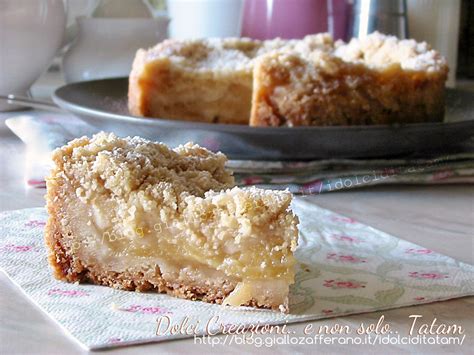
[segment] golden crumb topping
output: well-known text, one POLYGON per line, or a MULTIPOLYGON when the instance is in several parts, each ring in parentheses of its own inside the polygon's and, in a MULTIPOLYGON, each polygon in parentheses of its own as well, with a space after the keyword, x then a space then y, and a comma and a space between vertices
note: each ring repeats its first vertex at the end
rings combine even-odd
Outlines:
POLYGON ((378 32, 375 32, 361 39, 353 38, 348 44, 341 41, 336 42, 336 47, 335 54, 347 62, 353 62, 367 64, 369 67, 382 68, 392 65, 399 65, 403 69, 408 70, 433 72, 447 69, 447 64, 445 58, 438 52, 432 49, 430 45, 425 42, 417 42, 412 39, 405 39, 401 40, 394 36, 385 35, 378 32))
POLYGON ((228 39, 201 39, 179 40, 168 39, 160 43, 147 51, 146 56, 147 61, 161 60, 168 60, 174 65, 191 70, 206 70, 211 69, 224 71, 228 69, 237 70, 249 69, 251 66, 251 61, 256 55, 263 42, 246 39, 226 38, 228 39))
POLYGON ((169 39, 160 43, 146 52, 147 60, 165 59, 182 68, 196 70, 251 70, 256 59, 270 52, 277 51, 281 54, 297 53, 306 59, 315 51, 323 51, 334 55, 348 62, 364 64, 373 68, 384 68, 395 64, 406 70, 427 71, 443 71, 447 70, 446 60, 440 53, 434 50, 425 42, 417 42, 412 39, 401 40, 396 37, 375 32, 361 39, 354 38, 348 43, 341 41, 334 42, 332 36, 327 33, 309 35, 300 40, 285 40, 278 38, 271 40, 261 41, 241 38, 175 40, 169 39))
POLYGON ((163 144, 151 142, 138 137, 128 138, 119 138, 113 134, 99 133, 90 139, 85 137, 74 140, 64 147, 56 150, 53 155, 53 159, 61 172, 79 182, 81 186, 75 186, 80 197, 86 200, 92 197, 95 192, 107 192, 118 198, 126 198, 139 190, 152 192, 158 183, 179 193, 186 192, 195 195, 202 196, 207 191, 212 189, 219 190, 232 186, 234 181, 230 172, 224 169, 226 158, 222 153, 213 153, 204 148, 191 143, 172 149, 163 144))
POLYGON ((146 52, 146 57, 147 61, 152 61, 160 59, 165 60, 169 60, 172 64, 184 69, 193 70, 251 70, 255 59, 268 52, 277 51, 285 52, 294 51, 301 53, 308 53, 316 49, 330 51, 334 50, 334 43, 332 38, 328 33, 320 34, 310 35, 301 40, 285 40, 278 38, 271 40, 263 41, 253 40, 246 38, 223 38, 177 40, 169 39, 160 43, 146 52))

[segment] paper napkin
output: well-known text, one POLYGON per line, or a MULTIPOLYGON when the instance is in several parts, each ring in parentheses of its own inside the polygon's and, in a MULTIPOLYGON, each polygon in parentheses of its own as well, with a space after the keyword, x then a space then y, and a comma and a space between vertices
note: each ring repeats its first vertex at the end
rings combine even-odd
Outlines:
POLYGON ((209 331, 218 332, 220 325, 282 324, 375 311, 445 300, 474 294, 474 267, 420 246, 405 241, 351 219, 318 207, 302 198, 296 198, 293 207, 301 220, 299 244, 296 254, 298 261, 295 283, 290 290, 290 313, 286 314, 265 310, 219 306, 196 301, 183 300, 160 294, 127 292, 101 286, 65 283, 53 279, 46 258, 46 251, 43 245, 43 230, 47 216, 45 210, 40 208, 0 213, 0 266, 14 283, 37 305, 62 327, 66 333, 88 349, 99 349, 139 343, 158 342, 183 337, 183 335, 157 334, 157 319, 166 316, 177 324, 187 316, 189 324, 199 322, 198 333, 203 335, 206 323, 210 322, 209 331))

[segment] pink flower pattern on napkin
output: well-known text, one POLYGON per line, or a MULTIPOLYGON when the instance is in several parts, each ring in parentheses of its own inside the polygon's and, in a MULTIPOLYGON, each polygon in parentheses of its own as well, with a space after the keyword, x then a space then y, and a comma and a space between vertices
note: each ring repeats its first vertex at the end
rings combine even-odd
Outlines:
POLYGON ((44 227, 46 224, 46 222, 38 220, 31 220, 26 223, 25 222, 25 226, 33 228, 38 227, 44 227))
POLYGON ((346 235, 333 234, 332 236, 331 234, 331 238, 336 240, 351 243, 358 243, 362 241, 357 238, 346 235))
POLYGON ((334 253, 329 253, 328 252, 327 257, 328 260, 332 260, 338 262, 357 263, 365 263, 367 260, 361 257, 356 256, 354 255, 350 255, 334 253))
POLYGON ((332 217, 331 215, 331 220, 335 222, 338 222, 352 224, 359 223, 354 219, 352 218, 335 215, 333 215, 332 217))
POLYGON ((35 251, 35 252, 40 250, 41 249, 33 245, 22 245, 8 244, 0 248, 1 251, 12 252, 26 252, 35 251))
POLYGON ((405 250, 406 255, 407 254, 417 254, 422 255, 432 254, 433 252, 432 250, 423 248, 409 248, 405 250))
POLYGON ((154 306, 150 307, 151 306, 144 306, 138 305, 134 304, 136 305, 131 305, 125 308, 120 308, 121 311, 131 312, 131 313, 152 314, 169 314, 171 313, 167 308, 158 306, 154 306))
POLYGON ((449 278, 449 276, 448 275, 444 273, 430 272, 419 272, 415 271, 413 272, 409 272, 409 276, 413 278, 420 279, 432 279, 430 280, 449 278))
POLYGON ((66 290, 58 288, 54 288, 50 290, 46 293, 50 296, 58 295, 61 296, 76 297, 80 297, 89 296, 89 293, 85 291, 79 290, 66 290))
POLYGON ((334 289, 352 289, 365 288, 367 283, 367 282, 358 281, 354 280, 344 280, 338 279, 332 280, 325 280, 323 286, 326 287, 334 289))

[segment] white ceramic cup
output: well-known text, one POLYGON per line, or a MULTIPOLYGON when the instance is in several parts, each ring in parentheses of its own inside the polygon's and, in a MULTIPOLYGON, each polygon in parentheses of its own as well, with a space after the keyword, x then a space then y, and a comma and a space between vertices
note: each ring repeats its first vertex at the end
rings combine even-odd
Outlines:
MULTIPOLYGON (((49 65, 62 42, 66 21, 66 15, 63 0, 0 0, 0 95, 6 95, 11 94, 26 95, 30 87, 49 65)), ((0 103, 0 111, 10 110, 19 108, 11 105, 0 103)))
POLYGON ((241 30, 243 7, 243 0, 168 0, 168 13, 171 19, 170 28, 170 37, 179 39, 198 38, 221 37, 237 37, 241 35, 241 30))
POLYGON ((80 17, 78 21, 79 29, 76 39, 63 58, 63 67, 66 83, 81 81, 115 77, 128 76, 131 70, 131 66, 137 50, 150 47, 165 39, 167 35, 167 28, 169 21, 168 17, 146 18, 90 18, 80 17))

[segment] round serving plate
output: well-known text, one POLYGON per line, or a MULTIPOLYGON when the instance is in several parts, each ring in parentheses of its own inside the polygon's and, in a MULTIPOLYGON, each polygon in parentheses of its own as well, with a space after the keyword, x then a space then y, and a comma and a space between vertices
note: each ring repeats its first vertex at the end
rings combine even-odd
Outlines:
POLYGON ((393 125, 311 127, 253 127, 242 125, 215 124, 155 118, 147 118, 132 116, 127 107, 128 78, 115 78, 68 84, 56 90, 53 96, 54 102, 64 109, 74 114, 86 122, 101 130, 113 132, 120 136, 138 136, 175 146, 191 141, 214 151, 221 151, 232 159, 271 160, 308 160, 326 158, 376 158, 391 156, 397 156, 436 150, 457 144, 474 135, 474 93, 448 88, 445 122, 393 125))

